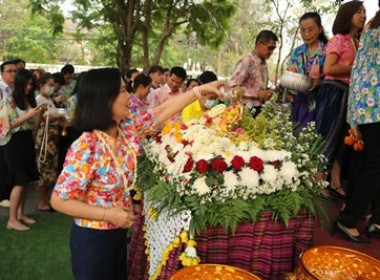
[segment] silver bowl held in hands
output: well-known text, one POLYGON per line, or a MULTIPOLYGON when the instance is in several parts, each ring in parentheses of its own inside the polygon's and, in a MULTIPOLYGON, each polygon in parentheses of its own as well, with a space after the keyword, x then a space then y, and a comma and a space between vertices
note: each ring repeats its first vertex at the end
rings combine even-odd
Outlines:
POLYGON ((284 87, 293 90, 300 92, 307 92, 312 87, 313 83, 313 79, 312 79, 307 75, 299 73, 297 73, 285 70, 280 80, 280 84, 284 87))

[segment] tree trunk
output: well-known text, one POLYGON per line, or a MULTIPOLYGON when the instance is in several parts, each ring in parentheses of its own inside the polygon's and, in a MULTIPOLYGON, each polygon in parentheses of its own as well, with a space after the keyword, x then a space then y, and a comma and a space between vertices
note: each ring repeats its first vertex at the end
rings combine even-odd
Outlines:
POLYGON ((118 41, 117 58, 117 65, 122 75, 125 75, 130 67, 131 69, 132 57, 132 42, 128 41, 124 43, 123 39, 118 41))
POLYGON ((147 0, 145 6, 145 13, 144 28, 142 36, 143 49, 144 57, 144 67, 143 71, 144 73, 148 73, 150 65, 149 56, 149 46, 148 39, 150 24, 151 15, 152 7, 152 0, 147 0))

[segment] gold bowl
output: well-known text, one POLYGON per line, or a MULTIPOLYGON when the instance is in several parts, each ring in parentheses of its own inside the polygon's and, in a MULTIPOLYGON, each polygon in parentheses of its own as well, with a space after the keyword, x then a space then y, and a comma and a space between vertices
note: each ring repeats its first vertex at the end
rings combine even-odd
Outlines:
POLYGON ((170 280, 211 280, 215 279, 224 280, 260 280, 260 278, 254 275, 249 272, 239 268, 231 266, 220 264, 199 264, 199 265, 187 267, 179 270, 170 277, 170 280))
POLYGON ((300 261, 296 269, 295 274, 297 280, 376 280, 380 279, 380 261, 377 260, 367 255, 354 250, 336 246, 318 246, 309 249, 302 254, 300 261))

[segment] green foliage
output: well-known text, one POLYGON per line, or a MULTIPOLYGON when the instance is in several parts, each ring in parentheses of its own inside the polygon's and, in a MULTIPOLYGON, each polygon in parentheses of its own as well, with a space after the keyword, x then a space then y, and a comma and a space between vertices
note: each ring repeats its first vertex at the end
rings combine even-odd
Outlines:
MULTIPOLYGON (((200 43, 214 47, 220 45, 226 36, 229 26, 229 21, 235 11, 235 7, 228 0, 208 1, 197 3, 190 1, 140 1, 134 6, 128 1, 73 0, 73 4, 76 8, 72 15, 73 19, 79 24, 80 28, 96 30, 98 36, 93 38, 93 44, 106 50, 110 48, 104 44, 113 46, 115 50, 112 54, 116 54, 118 64, 121 69, 127 67, 132 63, 137 66, 138 62, 148 65, 152 63, 158 63, 169 38, 184 25, 187 32, 195 32, 200 43), (148 47, 144 48, 143 34, 148 36, 148 47), (103 31, 112 29, 112 34, 103 31)), ((57 8, 60 0, 51 1, 41 0, 29 0, 33 8, 33 12, 44 14, 48 11, 50 12, 49 19, 54 27, 54 31, 58 32, 63 23, 57 8)), ((105 52, 107 56, 111 53, 105 52)))
MULTIPOLYGON (((30 62, 42 63, 53 63, 57 62, 60 53, 63 47, 63 40, 55 40, 51 37, 49 29, 49 20, 40 14, 31 15, 27 0, 22 0, 17 2, 10 0, 4 0, 0 8, 0 20, 2 43, 0 46, 0 53, 3 54, 2 60, 18 57, 30 62)), ((56 39, 60 39, 59 35, 56 39)))
POLYGON ((202 3, 197 4, 190 7, 190 11, 191 17, 189 22, 187 26, 187 32, 196 32, 196 37, 199 43, 203 45, 209 45, 214 48, 218 47, 226 37, 228 32, 230 28, 230 23, 229 19, 235 14, 236 10, 236 5, 228 4, 228 1, 220 0, 215 1, 205 1, 202 3))

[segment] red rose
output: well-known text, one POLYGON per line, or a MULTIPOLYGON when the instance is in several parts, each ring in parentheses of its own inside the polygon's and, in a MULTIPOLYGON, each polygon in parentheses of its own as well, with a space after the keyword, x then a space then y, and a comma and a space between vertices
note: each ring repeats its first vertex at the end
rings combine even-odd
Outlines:
POLYGON ((162 135, 161 134, 157 134, 155 137, 155 141, 160 144, 162 143, 162 135))
POLYGON ((196 166, 195 168, 198 172, 203 173, 204 173, 208 172, 208 168, 209 169, 207 161, 202 159, 197 162, 196 161, 196 166))
POLYGON ((181 143, 185 146, 187 146, 189 142, 188 141, 184 139, 184 141, 183 139, 181 143))
POLYGON ((272 165, 273 165, 275 169, 279 169, 280 167, 280 161, 278 160, 273 162, 272 161, 272 165))
POLYGON ((189 158, 185 165, 183 172, 186 173, 191 171, 193 167, 193 161, 191 157, 189 157, 189 158))
POLYGON ((227 164, 224 160, 220 158, 216 158, 211 161, 211 167, 215 170, 219 172, 217 173, 221 173, 226 170, 227 166, 227 164))
POLYGON ((259 172, 263 170, 264 168, 264 164, 263 160, 255 156, 250 158, 250 168, 254 170, 259 172))
POLYGON ((238 170, 239 170, 245 165, 245 161, 244 160, 241 156, 235 155, 231 162, 233 169, 237 171, 238 170))

